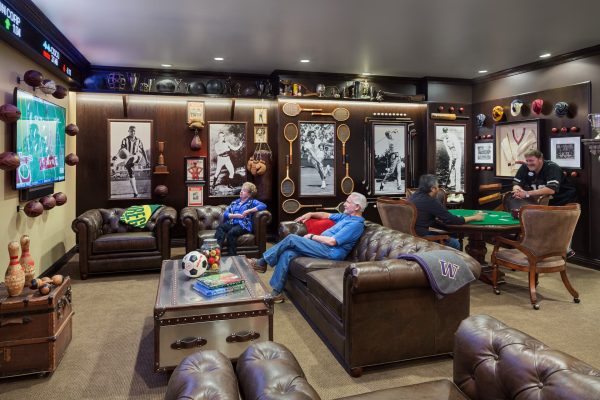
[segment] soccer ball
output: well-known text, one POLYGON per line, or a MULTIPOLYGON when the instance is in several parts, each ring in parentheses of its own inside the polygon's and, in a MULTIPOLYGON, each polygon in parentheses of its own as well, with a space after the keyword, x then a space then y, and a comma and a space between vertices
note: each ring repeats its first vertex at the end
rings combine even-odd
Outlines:
POLYGON ((185 275, 191 278, 196 278, 200 276, 207 270, 208 266, 208 261, 204 255, 197 251, 191 251, 184 256, 182 260, 181 267, 185 275))

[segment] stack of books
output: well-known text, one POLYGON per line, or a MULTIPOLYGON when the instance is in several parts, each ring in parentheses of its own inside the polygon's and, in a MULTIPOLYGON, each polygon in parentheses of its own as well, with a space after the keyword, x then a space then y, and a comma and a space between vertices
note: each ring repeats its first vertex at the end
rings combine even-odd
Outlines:
POLYGON ((221 273, 198 277, 192 286, 192 288, 204 296, 213 296, 221 294, 228 293, 244 289, 245 287, 245 282, 237 275, 230 272, 221 273))

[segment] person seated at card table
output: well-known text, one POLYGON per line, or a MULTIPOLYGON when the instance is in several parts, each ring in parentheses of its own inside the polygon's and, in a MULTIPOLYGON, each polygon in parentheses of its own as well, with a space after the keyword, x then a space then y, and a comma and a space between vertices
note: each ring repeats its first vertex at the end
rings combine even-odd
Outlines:
POLYGON ((321 235, 307 234, 302 237, 297 235, 289 235, 266 251, 261 259, 249 259, 250 264, 257 272, 265 273, 268 265, 274 266, 275 270, 270 282, 275 303, 285 301, 282 292, 285 286, 290 262, 293 258, 303 256, 336 260, 344 260, 354 247, 364 231, 364 219, 362 214, 367 206, 366 196, 356 192, 349 195, 344 204, 344 212, 332 214, 325 212, 310 212, 294 220, 303 223, 311 218, 322 219, 329 219, 335 222, 333 226, 325 231, 321 235))
POLYGON ((227 238, 228 248, 228 255, 233 256, 237 254, 236 243, 239 236, 253 232, 253 213, 264 210, 268 207, 259 200, 254 199, 257 189, 253 183, 245 182, 240 190, 239 199, 235 200, 225 209, 223 223, 218 226, 215 233, 215 238, 222 249, 226 237, 227 238))
MULTIPOLYGON (((420 236, 425 236, 436 235, 438 234, 429 230, 430 227, 435 227, 436 219, 438 219, 445 224, 452 225, 461 225, 470 221, 480 221, 484 219, 483 213, 476 213, 475 215, 463 217, 452 215, 436 198, 439 187, 437 179, 435 175, 428 174, 420 176, 418 190, 407 200, 414 204, 417 210, 417 217, 415 227, 416 233, 420 236)), ((458 238, 451 237, 445 241, 445 245, 452 247, 459 250, 462 249, 458 238)))

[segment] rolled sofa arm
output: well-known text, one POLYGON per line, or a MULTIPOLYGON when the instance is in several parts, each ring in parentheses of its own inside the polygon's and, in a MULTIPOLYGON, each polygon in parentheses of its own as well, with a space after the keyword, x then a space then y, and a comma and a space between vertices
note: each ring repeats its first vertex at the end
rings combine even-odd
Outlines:
POLYGON ((272 219, 272 214, 267 210, 262 210, 254 213, 253 218, 254 231, 256 243, 259 249, 260 255, 266 251, 266 246, 267 226, 271 223, 272 219))
POLYGON ((78 216, 72 223, 72 229, 77 235, 80 242, 83 238, 91 243, 100 236, 102 235, 102 231, 103 219, 99 209, 93 209, 85 212, 78 216))
MULTIPOLYGON (((177 212, 174 208, 165 206, 157 214, 155 222, 156 224, 156 237, 158 241, 159 250, 161 253, 163 259, 169 259, 171 254, 170 237, 170 231, 177 221, 177 212)), ((151 228, 147 223, 147 228, 151 229, 151 228)))
POLYGON ((295 234, 300 236, 304 236, 308 233, 305 225, 294 221, 284 221, 280 223, 278 232, 279 240, 283 239, 290 234, 295 234))
POLYGON ((159 226, 159 230, 161 228, 166 224, 169 228, 175 225, 177 218, 177 212, 173 207, 164 206, 156 212, 151 218, 146 225, 146 228, 150 230, 154 230, 156 226, 159 226))
POLYGON ((414 261, 395 259, 385 259, 387 260, 361 262, 352 264, 346 268, 344 275, 345 286, 354 293, 378 292, 388 290, 394 290, 407 288, 430 287, 429 281, 421 267, 414 261))

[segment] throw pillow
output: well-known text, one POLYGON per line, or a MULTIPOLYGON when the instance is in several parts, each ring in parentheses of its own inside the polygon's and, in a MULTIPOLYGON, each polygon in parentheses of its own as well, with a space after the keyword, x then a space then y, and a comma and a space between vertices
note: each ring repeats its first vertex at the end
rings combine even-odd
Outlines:
POLYGON ((139 228, 144 228, 146 224, 157 210, 163 206, 161 205, 140 205, 142 206, 135 205, 127 208, 123 213, 120 219, 120 221, 126 224, 139 228))
POLYGON ((335 222, 329 219, 317 219, 311 218, 304 223, 307 229, 307 232, 310 234, 320 235, 320 234, 334 225, 335 225, 335 222))

